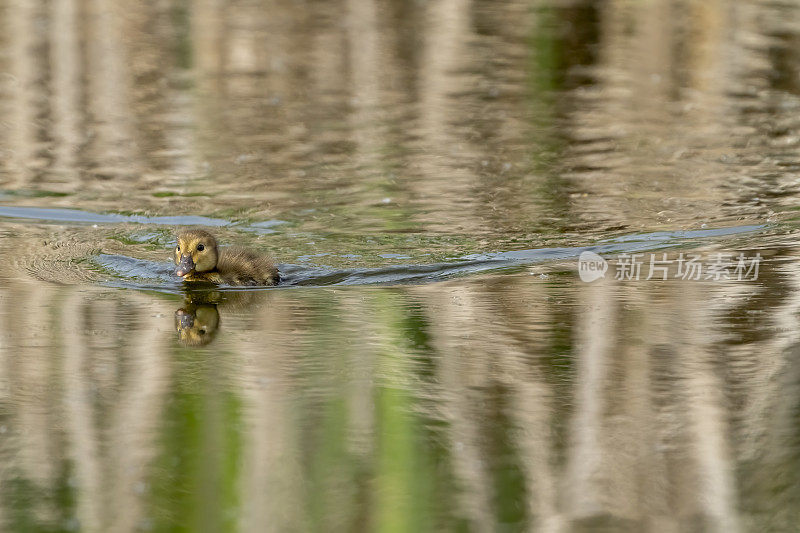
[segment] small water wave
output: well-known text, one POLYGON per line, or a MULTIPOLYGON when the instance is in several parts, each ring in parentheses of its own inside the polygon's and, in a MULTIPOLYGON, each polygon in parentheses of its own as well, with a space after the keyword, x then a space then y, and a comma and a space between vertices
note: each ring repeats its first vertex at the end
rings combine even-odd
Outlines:
POLYGON ((200 225, 218 227, 231 225, 232 223, 226 220, 201 216, 158 216, 128 215, 112 213, 105 214, 73 209, 8 206, 0 206, 0 217, 32 219, 53 222, 64 222, 82 224, 109 224, 130 223, 168 225, 200 225))
POLYGON ((664 231, 640 234, 625 235, 601 240, 601 242, 623 242, 646 241, 669 241, 679 239, 691 239, 730 236, 740 233, 748 233, 761 230, 767 226, 764 225, 745 225, 745 226, 691 230, 664 231))

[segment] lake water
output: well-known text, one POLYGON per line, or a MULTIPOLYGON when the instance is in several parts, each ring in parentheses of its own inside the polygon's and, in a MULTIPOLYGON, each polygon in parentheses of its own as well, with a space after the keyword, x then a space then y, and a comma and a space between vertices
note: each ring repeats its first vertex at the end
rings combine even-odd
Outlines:
POLYGON ((152 0, 0 0, 0 529, 13 532, 242 531, 625 531, 796 531, 800 513, 800 5, 792 1, 406 0, 152 0), (245 245, 276 258, 285 281, 275 288, 187 287, 174 276, 170 261, 175 231, 190 224, 211 228, 223 244, 245 245))

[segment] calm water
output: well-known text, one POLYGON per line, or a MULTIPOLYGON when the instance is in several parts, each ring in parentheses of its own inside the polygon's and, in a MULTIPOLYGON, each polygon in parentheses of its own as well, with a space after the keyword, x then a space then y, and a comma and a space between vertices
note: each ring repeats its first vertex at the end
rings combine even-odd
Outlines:
POLYGON ((791 1, 395 0, 161 0, 0 0, 0 529, 13 532, 242 531, 631 531, 795 531, 800 520, 800 78, 800 4, 791 1), (185 287, 172 276, 169 261, 174 231, 182 225, 211 226, 224 243, 250 246, 276 257, 286 280, 282 287, 254 290, 185 287), (670 270, 666 279, 614 280, 627 253, 675 260, 695 253, 709 263, 719 254, 762 258, 757 280, 685 280, 670 270), (603 280, 581 282, 576 258, 588 250, 613 260, 603 280))

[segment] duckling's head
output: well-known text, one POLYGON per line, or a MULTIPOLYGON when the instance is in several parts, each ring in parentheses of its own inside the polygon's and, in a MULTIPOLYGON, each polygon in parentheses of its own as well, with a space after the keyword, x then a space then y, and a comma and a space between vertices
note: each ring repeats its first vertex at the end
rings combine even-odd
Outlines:
POLYGON ((175 273, 179 276, 184 277, 194 272, 200 273, 213 270, 217 266, 218 252, 216 240, 211 234, 203 230, 192 229, 180 232, 177 238, 178 242, 174 252, 175 262, 177 266, 175 273))

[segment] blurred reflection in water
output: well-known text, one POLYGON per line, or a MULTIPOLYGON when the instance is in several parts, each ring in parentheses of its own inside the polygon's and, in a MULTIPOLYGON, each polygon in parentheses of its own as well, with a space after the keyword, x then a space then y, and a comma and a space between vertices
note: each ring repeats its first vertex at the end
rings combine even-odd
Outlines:
POLYGON ((252 293, 246 306, 200 303, 127 291, 21 283, 0 288, 2 347, 2 519, 10 530, 80 526, 89 531, 182 528, 189 530, 343 530, 540 529, 685 530, 790 529, 796 522, 797 416, 797 269, 775 259, 766 267, 761 282, 579 282, 574 274, 553 273, 545 280, 525 273, 402 288, 295 289, 252 293), (210 344, 196 335, 199 327, 212 337, 221 314, 226 330, 210 344))
POLYGON ((757 0, 704 2, 668 0, 650 3, 567 0, 555 2, 452 0, 419 3, 390 0, 343 0, 298 4, 284 1, 162 2, 3 0, 0 4, 0 87, 3 122, 0 126, 0 185, 15 192, 5 203, 76 207, 97 211, 145 211, 168 215, 200 214, 237 219, 290 221, 307 239, 293 239, 281 232, 269 242, 298 255, 338 250, 352 254, 352 239, 375 234, 375 245, 426 247, 445 253, 453 243, 472 248, 584 239, 610 231, 727 225, 791 214, 798 193, 793 174, 799 167, 798 5, 757 0), (318 238, 333 234, 350 238, 319 245, 318 238))
MULTIPOLYGON (((800 4, 762 0, 544 1, 434 0, 226 1, 0 0, 0 202, 6 209, 0 223, 0 526, 8 531, 345 531, 356 530, 427 531, 794 531, 800 521, 800 464, 797 205, 800 162, 800 4), (738 283, 643 282, 583 284, 561 265, 398 287, 302 287, 243 293, 173 294, 156 271, 153 293, 130 289, 144 286, 139 260, 167 261, 174 217, 206 216, 226 242, 261 248, 285 263, 354 269, 408 262, 408 270, 473 254, 579 246, 635 232, 770 224, 735 245, 768 258, 758 281, 738 283), (126 267, 111 272, 109 257, 126 267)), ((720 251, 732 241, 708 238, 704 252, 720 251)))

